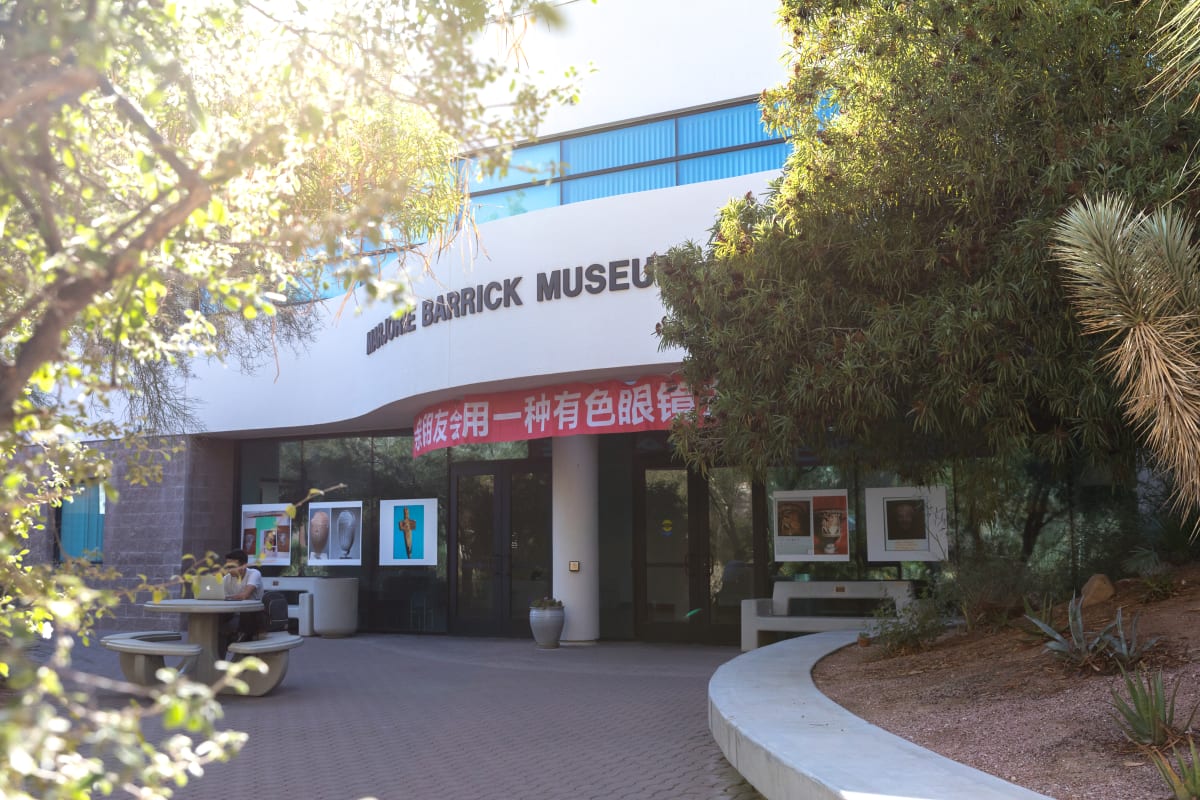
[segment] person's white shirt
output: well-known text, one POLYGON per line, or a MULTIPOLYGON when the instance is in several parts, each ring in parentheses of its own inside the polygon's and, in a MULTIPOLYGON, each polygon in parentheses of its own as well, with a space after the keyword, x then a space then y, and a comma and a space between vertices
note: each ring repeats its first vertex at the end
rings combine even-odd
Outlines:
POLYGON ((224 592, 227 599, 240 594, 249 584, 253 589, 252 594, 246 599, 261 600, 263 592, 263 583, 261 571, 247 566, 240 577, 230 572, 225 573, 223 580, 224 592))

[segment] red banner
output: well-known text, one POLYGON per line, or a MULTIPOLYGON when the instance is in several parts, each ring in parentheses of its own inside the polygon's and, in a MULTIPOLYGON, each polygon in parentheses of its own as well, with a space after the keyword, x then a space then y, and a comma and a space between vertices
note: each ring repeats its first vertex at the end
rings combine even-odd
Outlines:
POLYGON ((583 434, 631 432, 668 429, 674 417, 695 408, 695 399, 683 382, 669 376, 654 376, 628 382, 572 383, 530 390, 481 395, 441 403, 423 410, 414 420, 414 458, 432 450, 468 443, 516 441, 547 437, 583 434))

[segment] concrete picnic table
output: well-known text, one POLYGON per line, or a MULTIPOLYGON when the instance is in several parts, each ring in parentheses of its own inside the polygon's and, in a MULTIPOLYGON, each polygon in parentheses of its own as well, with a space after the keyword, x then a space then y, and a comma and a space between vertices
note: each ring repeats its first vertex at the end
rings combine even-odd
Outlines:
POLYGON ((223 615, 237 613, 252 613, 264 610, 263 603, 257 600, 208 600, 188 598, 177 598, 145 603, 143 607, 156 612, 185 614, 188 618, 187 638, 189 642, 200 645, 202 649, 189 673, 190 678, 210 685, 223 675, 216 668, 214 663, 225 655, 218 652, 220 623, 223 615))

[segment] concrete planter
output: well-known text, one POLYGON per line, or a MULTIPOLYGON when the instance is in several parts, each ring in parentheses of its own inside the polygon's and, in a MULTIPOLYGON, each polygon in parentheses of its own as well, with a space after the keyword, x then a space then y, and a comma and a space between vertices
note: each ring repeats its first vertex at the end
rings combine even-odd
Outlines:
POLYGON ((547 608, 530 608, 529 619, 533 636, 538 648, 547 649, 553 649, 558 647, 565 620, 564 609, 560 606, 547 608))

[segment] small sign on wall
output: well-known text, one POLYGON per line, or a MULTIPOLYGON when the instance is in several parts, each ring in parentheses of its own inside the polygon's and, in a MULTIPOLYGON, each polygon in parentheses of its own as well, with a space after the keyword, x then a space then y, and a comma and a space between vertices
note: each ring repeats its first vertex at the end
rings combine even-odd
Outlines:
POLYGON ((414 566, 419 565, 436 565, 438 561, 437 535, 438 527, 438 509, 436 497, 427 499, 385 500, 380 502, 380 565, 414 566))

